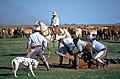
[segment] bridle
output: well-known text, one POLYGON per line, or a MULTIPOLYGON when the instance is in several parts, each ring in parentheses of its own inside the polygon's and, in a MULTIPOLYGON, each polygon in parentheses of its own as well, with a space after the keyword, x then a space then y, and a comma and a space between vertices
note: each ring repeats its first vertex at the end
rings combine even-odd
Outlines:
MULTIPOLYGON (((43 31, 41 30, 42 35, 44 35, 45 37, 49 35, 50 34, 49 29, 48 27, 47 29, 43 31), (49 32, 45 35, 44 32, 46 32, 47 31, 49 32)), ((42 29, 41 26, 40 22, 39 25, 40 29, 42 29)))

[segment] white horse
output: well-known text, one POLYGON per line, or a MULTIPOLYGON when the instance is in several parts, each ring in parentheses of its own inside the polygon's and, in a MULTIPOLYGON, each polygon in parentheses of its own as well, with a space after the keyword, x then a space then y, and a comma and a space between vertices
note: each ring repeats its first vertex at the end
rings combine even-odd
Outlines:
POLYGON ((76 32, 75 33, 76 37, 82 37, 82 29, 80 28, 76 28, 76 32))
POLYGON ((39 24, 38 24, 40 27, 41 32, 43 35, 48 41, 48 48, 47 46, 48 52, 48 58, 50 55, 50 42, 54 41, 52 42, 59 40, 61 38, 71 38, 71 36, 69 32, 65 29, 61 29, 60 27, 60 31, 62 32, 62 35, 60 35, 56 34, 56 38, 55 39, 55 34, 52 34, 52 32, 50 28, 48 27, 50 26, 46 26, 43 22, 39 22, 39 24))

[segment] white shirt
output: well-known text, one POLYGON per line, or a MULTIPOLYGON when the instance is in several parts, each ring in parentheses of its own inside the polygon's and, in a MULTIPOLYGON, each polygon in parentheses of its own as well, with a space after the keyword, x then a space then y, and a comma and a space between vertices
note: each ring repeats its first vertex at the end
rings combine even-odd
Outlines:
POLYGON ((51 25, 53 26, 57 26, 58 25, 59 27, 59 18, 57 16, 51 19, 51 25))
POLYGON ((40 32, 36 32, 32 34, 31 34, 28 39, 28 43, 27 44, 31 46, 41 45, 44 49, 45 48, 47 47, 47 40, 44 38, 45 37, 40 34, 38 33, 40 32))
POLYGON ((73 39, 71 38, 64 38, 63 40, 66 45, 67 43, 67 45, 71 43, 74 44, 73 41, 73 39))
POLYGON ((72 52, 74 50, 74 46, 75 46, 73 42, 73 39, 71 38, 64 38, 63 41, 65 46, 69 47, 72 52))
POLYGON ((86 42, 79 39, 77 43, 77 49, 80 51, 82 51, 85 47, 87 44, 86 42))
POLYGON ((97 51, 99 52, 101 50, 105 48, 105 45, 104 45, 99 42, 95 40, 94 40, 92 44, 93 48, 97 51))

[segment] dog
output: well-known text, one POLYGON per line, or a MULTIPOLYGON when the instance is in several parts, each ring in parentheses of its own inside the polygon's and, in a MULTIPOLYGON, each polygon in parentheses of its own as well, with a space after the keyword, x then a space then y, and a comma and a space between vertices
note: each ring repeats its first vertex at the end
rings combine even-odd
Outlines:
MULTIPOLYGON (((39 63, 37 60, 30 58, 21 57, 17 57, 13 59, 12 62, 11 62, 14 73, 14 76, 17 77, 16 73, 18 69, 20 64, 21 64, 27 67, 27 70, 29 70, 29 68, 31 72, 34 77, 35 77, 35 75, 33 71, 32 67, 37 68, 37 67, 39 63)), ((27 71, 28 72, 28 76, 30 76, 29 72, 27 71)))

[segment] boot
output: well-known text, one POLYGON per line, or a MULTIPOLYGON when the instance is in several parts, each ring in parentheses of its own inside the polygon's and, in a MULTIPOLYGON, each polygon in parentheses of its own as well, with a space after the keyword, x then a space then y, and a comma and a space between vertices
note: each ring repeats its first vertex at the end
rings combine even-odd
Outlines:
POLYGON ((73 64, 71 63, 73 63, 71 59, 69 59, 69 65, 72 66, 73 64))
POLYGON ((51 70, 50 69, 49 65, 47 61, 46 61, 44 62, 43 62, 45 66, 47 69, 47 70, 51 70))
POLYGON ((77 55, 74 56, 75 60, 74 58, 75 63, 74 61, 75 65, 75 67, 74 65, 75 69, 79 69, 79 61, 80 63, 79 58, 77 55))
POLYGON ((80 63, 79 59, 76 59, 76 69, 79 69, 79 63, 80 65, 79 61, 80 63))
POLYGON ((59 65, 62 65, 63 60, 63 56, 60 56, 59 63, 60 61, 59 65))

